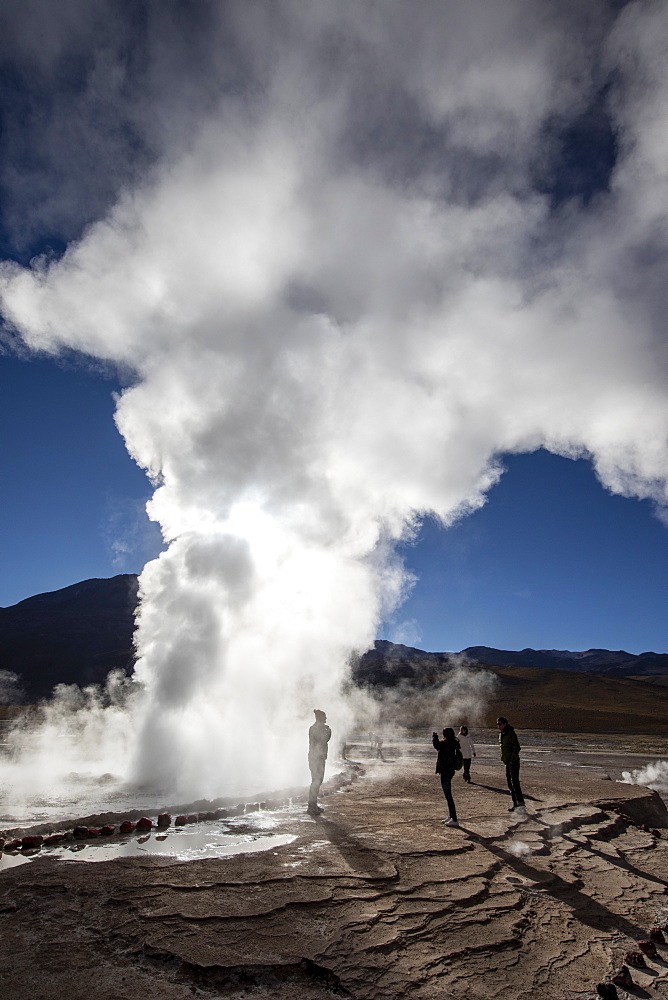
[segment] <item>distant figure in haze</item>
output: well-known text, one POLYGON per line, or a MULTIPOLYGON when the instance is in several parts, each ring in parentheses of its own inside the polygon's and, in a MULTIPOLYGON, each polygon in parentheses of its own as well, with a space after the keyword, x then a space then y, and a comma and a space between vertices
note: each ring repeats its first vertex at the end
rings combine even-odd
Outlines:
POLYGON ((499 740, 501 759, 505 765, 507 782, 512 798, 513 804, 508 811, 519 809, 524 810, 525 804, 519 778, 520 766, 520 753, 521 747, 516 732, 505 717, 499 717, 496 722, 499 729, 499 740))
POLYGON ((463 757, 463 780, 468 783, 471 783, 470 773, 471 761, 472 757, 477 756, 472 739, 469 735, 469 731, 467 725, 461 725, 458 737, 463 757))
POLYGON ((312 816, 320 815, 323 810, 317 803, 317 796, 323 781, 328 750, 328 745, 331 735, 331 729, 326 723, 326 714, 319 710, 314 710, 315 721, 309 729, 309 746, 308 759, 311 776, 307 812, 312 816))
POLYGON ((439 739, 438 734, 433 731, 432 738, 433 745, 438 754, 436 768, 436 773, 440 775, 441 785, 449 810, 449 818, 443 821, 447 825, 458 825, 455 802, 452 795, 451 782, 456 770, 455 763, 456 751, 460 751, 460 745, 454 734, 454 730, 448 727, 443 729, 443 738, 439 739))
POLYGON ((382 752, 383 742, 382 738, 376 734, 374 737, 376 753, 376 757, 382 760, 384 760, 382 752))

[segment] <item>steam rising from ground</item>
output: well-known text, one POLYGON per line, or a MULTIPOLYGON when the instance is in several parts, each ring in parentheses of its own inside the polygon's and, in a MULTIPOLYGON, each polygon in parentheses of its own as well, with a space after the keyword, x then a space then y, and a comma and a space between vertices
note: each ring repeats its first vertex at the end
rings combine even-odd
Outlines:
POLYGON ((626 771, 622 772, 622 781, 627 783, 643 785, 648 787, 658 792, 665 798, 668 794, 668 761, 663 760, 648 764, 642 768, 630 772, 626 771))
POLYGON ((489 671, 475 668, 463 658, 452 657, 452 665, 443 678, 427 684, 405 678, 391 687, 376 687, 372 690, 354 692, 355 722, 363 731, 379 723, 392 729, 400 728, 408 731, 425 727, 428 733, 450 725, 456 730, 462 725, 472 726, 483 722, 489 701, 498 683, 497 677, 489 671))
MULTIPOLYGON (((142 572, 136 680, 142 687, 116 745, 117 768, 130 778, 197 794, 216 794, 230 772, 266 788, 305 778, 304 738, 312 707, 324 707, 337 734, 355 724, 355 705, 341 694, 350 654, 370 647, 378 621, 400 602, 409 584, 392 549, 430 511, 447 524, 478 506, 500 474, 499 455, 545 447, 562 455, 589 456, 606 488, 666 505, 668 401, 665 390, 666 131, 661 124, 667 93, 665 5, 512 0, 405 4, 211 2, 184 26, 174 5, 154 6, 140 28, 141 60, 127 59, 128 25, 119 26, 110 4, 97 4, 95 22, 73 2, 53 26, 52 47, 35 55, 25 18, 15 23, 17 72, 29 64, 45 94, 69 45, 81 46, 90 70, 69 104, 51 97, 45 172, 56 170, 58 118, 82 129, 88 159, 98 154, 99 191, 73 143, 67 183, 81 182, 82 202, 64 197, 58 212, 45 196, 15 226, 14 238, 55 223, 73 237, 62 259, 2 265, 0 284, 4 315, 24 344, 34 351, 73 349, 135 374, 118 402, 117 423, 130 453, 156 482, 150 511, 170 547, 142 572), (568 143, 585 121, 604 131, 617 150, 606 175, 582 159, 580 180, 569 175, 568 143), (76 38, 66 31, 69 14, 82 16, 76 38), (138 141, 120 143, 130 128, 138 141)), ((17 205, 29 200, 6 163, 3 174, 17 205)), ((108 708, 90 715, 104 744, 111 712, 108 708)))

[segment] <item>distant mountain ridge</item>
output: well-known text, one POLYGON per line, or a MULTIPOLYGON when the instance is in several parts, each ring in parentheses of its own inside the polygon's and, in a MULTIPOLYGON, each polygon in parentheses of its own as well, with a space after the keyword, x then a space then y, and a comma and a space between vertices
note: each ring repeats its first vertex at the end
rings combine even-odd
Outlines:
MULTIPOLYGON (((104 682, 109 670, 120 669, 129 674, 134 662, 133 634, 139 578, 133 574, 122 574, 109 579, 87 580, 53 592, 36 595, 8 608, 0 608, 0 669, 17 675, 24 700, 32 702, 48 696, 55 685, 61 683, 84 685, 104 682)), ((648 652, 637 655, 621 650, 592 649, 585 651, 523 649, 519 651, 503 650, 485 646, 471 646, 459 652, 430 652, 378 639, 371 648, 353 663, 353 680, 360 684, 392 688, 403 682, 419 687, 426 687, 435 682, 460 659, 488 666, 542 668, 573 673, 603 675, 610 678, 637 678, 664 684, 668 675, 668 654, 648 652)), ((0 682, 0 702, 4 687, 0 682)))
POLYGON ((586 651, 576 652, 565 650, 538 650, 527 648, 520 651, 504 650, 484 646, 466 647, 461 654, 474 661, 487 665, 541 667, 578 672, 583 672, 622 677, 632 676, 636 677, 668 675, 668 653, 645 652, 638 654, 632 654, 624 650, 612 651, 605 649, 590 649, 586 651))

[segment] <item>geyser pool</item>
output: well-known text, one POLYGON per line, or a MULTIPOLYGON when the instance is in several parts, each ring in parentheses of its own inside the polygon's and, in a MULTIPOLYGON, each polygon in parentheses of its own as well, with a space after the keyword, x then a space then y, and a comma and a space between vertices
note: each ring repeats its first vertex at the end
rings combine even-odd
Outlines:
POLYGON ((37 857, 49 857, 61 861, 96 862, 148 855, 169 858, 176 862, 192 861, 273 850, 295 840, 297 835, 274 832, 277 825, 276 818, 266 814, 254 815, 251 823, 245 815, 238 824, 215 820, 182 827, 171 827, 166 830, 154 829, 144 834, 136 832, 125 836, 93 841, 70 841, 32 853, 0 854, 0 870, 26 863, 37 857))

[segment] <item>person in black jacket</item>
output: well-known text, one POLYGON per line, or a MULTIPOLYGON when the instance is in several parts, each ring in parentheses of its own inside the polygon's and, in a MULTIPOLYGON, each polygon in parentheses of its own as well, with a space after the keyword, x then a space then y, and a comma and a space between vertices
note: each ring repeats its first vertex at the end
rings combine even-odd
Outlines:
POLYGON ((520 783, 520 753, 521 747, 514 728, 505 717, 500 717, 496 720, 499 731, 499 743, 502 762, 505 764, 507 782, 512 798, 513 805, 508 809, 512 812, 517 809, 521 811, 525 809, 524 798, 520 783))
POLYGON ((434 748, 438 753, 436 768, 436 773, 440 775, 441 784, 446 801, 448 805, 449 813, 448 819, 444 820, 445 825, 458 825, 455 802, 452 795, 451 782, 455 772, 455 752, 460 749, 459 741, 455 737, 454 730, 448 727, 443 729, 443 738, 439 739, 438 734, 434 731, 432 738, 434 748))

